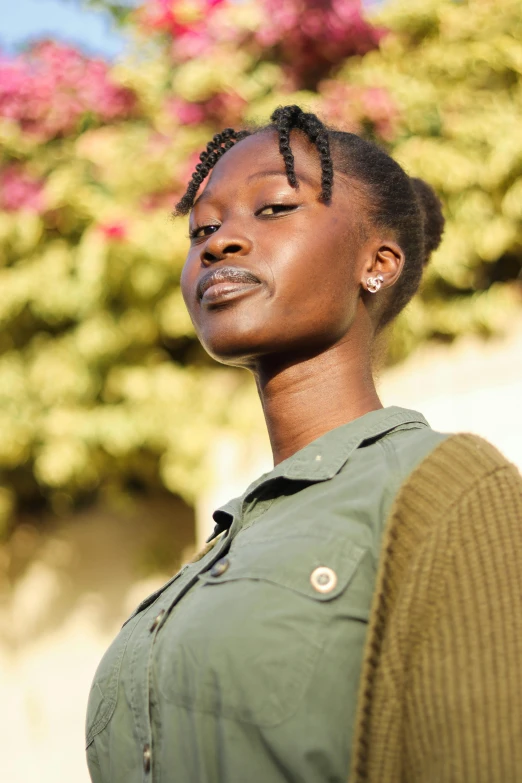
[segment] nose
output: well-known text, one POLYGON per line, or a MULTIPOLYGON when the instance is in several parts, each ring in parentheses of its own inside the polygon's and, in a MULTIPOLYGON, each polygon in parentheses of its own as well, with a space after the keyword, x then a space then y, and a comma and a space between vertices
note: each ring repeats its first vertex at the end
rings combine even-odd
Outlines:
POLYGON ((201 251, 201 259, 203 263, 207 265, 218 262, 233 256, 245 256, 249 254, 252 248, 252 242, 240 232, 227 230, 222 225, 215 233, 210 235, 207 241, 201 251))

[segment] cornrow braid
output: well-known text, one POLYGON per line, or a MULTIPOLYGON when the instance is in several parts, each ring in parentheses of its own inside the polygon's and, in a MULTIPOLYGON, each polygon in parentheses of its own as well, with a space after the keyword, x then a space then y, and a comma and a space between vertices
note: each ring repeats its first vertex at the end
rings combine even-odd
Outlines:
POLYGON ((279 142, 279 149, 285 165, 285 169, 290 186, 294 188, 298 188, 298 183, 295 172, 295 163, 293 154, 290 145, 290 133, 292 128, 297 126, 297 120, 302 111, 299 106, 291 105, 293 106, 280 107, 273 112, 271 119, 278 132, 279 142))
MULTIPOLYGON (((295 171, 295 162, 290 143, 290 134, 293 129, 301 130, 315 146, 318 152, 321 164, 321 192, 319 198, 322 202, 328 204, 331 200, 333 184, 333 165, 330 150, 328 131, 321 121, 314 114, 306 113, 297 104, 276 109, 271 116, 271 123, 268 127, 277 130, 279 141, 279 149, 283 159, 289 184, 297 189, 299 185, 295 171)), ((252 134, 246 130, 237 131, 228 128, 214 136, 200 156, 200 162, 195 168, 190 182, 184 195, 176 205, 174 215, 186 215, 191 209, 200 186, 211 170, 224 153, 242 139, 252 134)), ((258 132, 267 128, 261 128, 258 132)))
POLYGON ((319 198, 323 203, 329 203, 332 195, 333 181, 333 164, 330 151, 328 131, 316 115, 303 112, 299 106, 292 105, 277 108, 272 115, 271 120, 278 132, 279 138, 279 147, 285 163, 285 167, 289 183, 293 187, 298 187, 294 164, 294 157, 291 151, 289 142, 290 132, 294 128, 302 131, 315 146, 318 152, 321 164, 321 192, 319 198))
POLYGON ((179 216, 186 215, 191 209, 200 186, 216 163, 222 156, 227 151, 236 143, 250 134, 247 130, 237 131, 231 128, 227 128, 221 132, 214 135, 204 151, 199 156, 200 163, 197 164, 185 193, 175 207, 174 214, 179 216))

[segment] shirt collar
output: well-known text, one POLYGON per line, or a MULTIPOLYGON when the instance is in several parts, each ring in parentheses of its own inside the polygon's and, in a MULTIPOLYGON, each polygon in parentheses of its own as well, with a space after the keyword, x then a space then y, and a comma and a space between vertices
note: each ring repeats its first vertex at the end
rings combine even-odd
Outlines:
POLYGON ((406 424, 414 423, 429 426, 427 421, 420 413, 395 406, 391 406, 370 412, 348 423, 329 431, 303 448, 252 483, 241 497, 233 499, 215 511, 213 517, 218 525, 208 541, 229 527, 234 517, 239 516, 243 501, 251 501, 261 488, 279 479, 299 481, 319 482, 331 479, 339 472, 356 449, 378 439, 397 427, 406 424))

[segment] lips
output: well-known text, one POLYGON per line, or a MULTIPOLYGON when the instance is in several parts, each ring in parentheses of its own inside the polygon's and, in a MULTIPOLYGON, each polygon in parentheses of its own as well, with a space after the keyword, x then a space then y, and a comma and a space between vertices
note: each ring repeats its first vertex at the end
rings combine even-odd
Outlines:
MULTIPOLYGON (((212 269, 205 273, 198 282, 197 289, 197 297, 201 300, 207 291, 215 286, 219 286, 219 290, 225 295, 241 289, 241 288, 258 285, 262 282, 249 270, 231 266, 212 269)), ((218 290, 216 287, 216 294, 218 290)))

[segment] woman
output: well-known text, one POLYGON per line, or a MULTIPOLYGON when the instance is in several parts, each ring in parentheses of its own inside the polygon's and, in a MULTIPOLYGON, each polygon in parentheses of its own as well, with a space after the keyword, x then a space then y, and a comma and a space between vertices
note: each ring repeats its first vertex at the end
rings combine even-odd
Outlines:
POLYGON ((225 131, 210 142, 176 211, 190 214, 191 245, 182 276, 182 293, 202 344, 217 361, 249 369, 255 376, 272 446, 275 468, 249 487, 244 495, 215 512, 216 527, 209 549, 138 607, 102 660, 91 691, 87 723, 88 762, 93 783, 343 782, 347 780, 398 781, 514 781, 522 776, 521 623, 522 497, 518 473, 490 446, 474 436, 446 436, 433 432, 418 412, 382 407, 372 378, 371 361, 374 336, 396 316, 414 294, 431 251, 439 245, 443 224, 439 202, 427 184, 409 177, 385 152, 356 136, 326 129, 316 117, 291 105, 275 111, 271 124, 253 133, 225 131))

